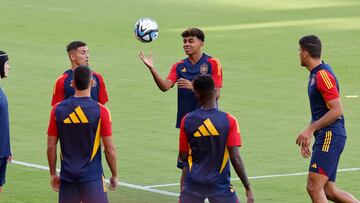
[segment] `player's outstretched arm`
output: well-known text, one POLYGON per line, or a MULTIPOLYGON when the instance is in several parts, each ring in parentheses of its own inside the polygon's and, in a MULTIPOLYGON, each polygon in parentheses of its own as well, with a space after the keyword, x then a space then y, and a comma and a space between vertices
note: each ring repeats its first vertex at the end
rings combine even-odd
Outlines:
POLYGON ((254 202, 254 198, 252 192, 249 181, 246 174, 244 165, 240 156, 239 149, 239 147, 228 147, 230 158, 232 165, 238 176, 242 182, 243 185, 246 191, 247 201, 247 203, 251 203, 254 202))
POLYGON ((104 146, 105 149, 104 149, 106 160, 112 174, 112 176, 110 179, 110 189, 114 190, 116 187, 118 183, 117 170, 116 150, 116 149, 113 143, 112 136, 105 136, 107 137, 102 137, 102 139, 104 146))
POLYGON ((161 77, 157 71, 154 67, 153 62, 152 56, 151 52, 147 58, 143 53, 144 52, 140 52, 139 55, 140 58, 143 62, 149 69, 153 77, 155 82, 160 90, 164 92, 173 87, 174 83, 170 80, 161 78, 161 77))

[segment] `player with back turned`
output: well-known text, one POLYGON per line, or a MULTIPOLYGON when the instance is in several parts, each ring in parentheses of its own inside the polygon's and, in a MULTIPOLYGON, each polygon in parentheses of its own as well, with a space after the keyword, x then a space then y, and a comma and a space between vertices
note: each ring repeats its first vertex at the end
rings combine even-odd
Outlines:
POLYGON ((106 203, 108 202, 103 172, 100 144, 102 140, 104 148, 105 156, 112 175, 110 179, 110 188, 114 189, 118 182, 117 177, 116 150, 112 140, 111 116, 109 111, 106 107, 90 98, 91 86, 94 82, 92 76, 92 72, 87 66, 81 66, 74 69, 72 85, 75 89, 75 95, 55 105, 52 109, 50 119, 48 131, 48 146, 47 151, 52 187, 55 191, 59 191, 59 203, 106 203), (56 174, 57 144, 59 139, 61 151, 60 155, 61 161, 61 168, 60 177, 56 174))
POLYGON ((238 203, 239 201, 235 192, 230 183, 230 160, 234 169, 241 180, 245 189, 248 203, 254 202, 252 191, 247 177, 245 172, 245 168, 239 153, 239 148, 242 144, 237 119, 230 114, 217 109, 216 98, 216 91, 212 77, 209 75, 201 75, 196 77, 193 83, 193 87, 195 95, 199 102, 201 107, 189 113, 183 117, 180 125, 179 154, 180 159, 188 164, 185 179, 184 187, 179 198, 179 203, 203 203, 206 197, 212 203, 238 203))

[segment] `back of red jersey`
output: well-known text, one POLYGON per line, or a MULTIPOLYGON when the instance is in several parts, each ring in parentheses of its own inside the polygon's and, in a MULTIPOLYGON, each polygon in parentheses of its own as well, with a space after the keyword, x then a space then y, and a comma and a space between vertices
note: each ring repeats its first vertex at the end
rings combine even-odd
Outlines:
POLYGON ((60 141, 61 151, 61 179, 71 182, 82 182, 91 180, 95 180, 101 177, 103 173, 101 161, 101 148, 100 150, 101 137, 106 136, 111 136, 111 123, 110 114, 106 107, 105 107, 88 97, 84 97, 80 98, 70 97, 54 107, 51 114, 48 132, 48 136, 58 136, 60 141))

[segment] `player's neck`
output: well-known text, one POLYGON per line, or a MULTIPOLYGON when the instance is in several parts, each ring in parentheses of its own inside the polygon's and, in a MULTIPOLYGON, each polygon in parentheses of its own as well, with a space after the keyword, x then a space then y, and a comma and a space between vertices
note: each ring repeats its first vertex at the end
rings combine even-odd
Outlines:
POLYGON ((210 100, 205 103, 201 105, 201 109, 208 110, 214 109, 217 108, 216 101, 217 100, 210 100))
POLYGON ((311 71, 322 63, 322 60, 320 59, 314 59, 308 62, 310 63, 306 66, 309 71, 311 72, 311 71))
POLYGON ((78 67, 78 65, 73 63, 72 62, 70 69, 73 71, 78 67))
POLYGON ((90 89, 85 89, 87 90, 75 90, 74 98, 75 97, 90 97, 91 95, 90 89))
POLYGON ((201 51, 197 53, 195 53, 193 54, 188 56, 190 62, 194 65, 200 60, 203 54, 201 51))
POLYGON ((73 71, 78 67, 82 65, 80 64, 75 63, 77 62, 71 61, 71 62, 71 67, 69 68, 73 71))

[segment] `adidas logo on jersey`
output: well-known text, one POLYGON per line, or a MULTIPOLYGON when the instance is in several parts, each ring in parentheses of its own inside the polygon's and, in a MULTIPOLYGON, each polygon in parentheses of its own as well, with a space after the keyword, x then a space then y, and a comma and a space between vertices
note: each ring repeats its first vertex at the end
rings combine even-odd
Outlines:
POLYGON ((75 108, 75 111, 69 114, 69 117, 68 117, 62 121, 66 124, 76 123, 74 124, 83 123, 89 123, 89 122, 86 116, 80 106, 79 106, 75 108))
POLYGON ((219 134, 215 127, 214 126, 210 119, 206 119, 200 127, 198 127, 198 131, 196 131, 193 135, 195 136, 193 137, 210 136, 219 136, 219 134))

